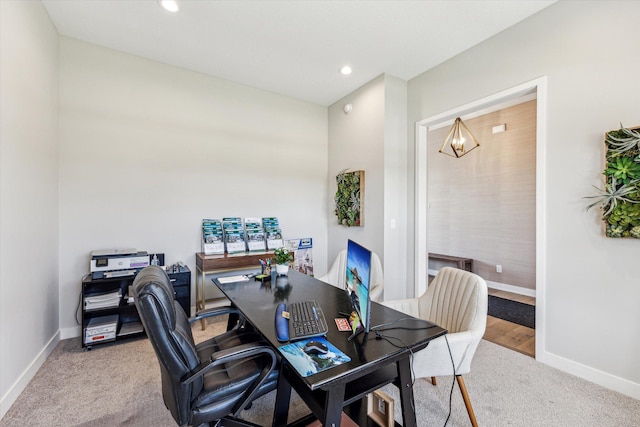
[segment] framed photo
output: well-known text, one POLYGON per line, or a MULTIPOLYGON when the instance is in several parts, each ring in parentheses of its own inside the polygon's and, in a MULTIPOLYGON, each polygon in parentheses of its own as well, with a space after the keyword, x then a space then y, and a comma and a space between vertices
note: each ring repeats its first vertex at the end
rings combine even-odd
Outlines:
POLYGON ((377 390, 367 396, 367 415, 378 425, 382 427, 394 427, 394 400, 387 394, 380 390, 377 390))

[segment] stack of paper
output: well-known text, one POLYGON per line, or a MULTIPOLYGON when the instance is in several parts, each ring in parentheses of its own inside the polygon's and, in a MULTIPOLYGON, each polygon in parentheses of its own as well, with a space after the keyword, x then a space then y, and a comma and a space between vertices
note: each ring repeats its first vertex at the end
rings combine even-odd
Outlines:
POLYGON ((84 298, 84 307, 86 311, 100 309, 118 307, 122 298, 122 293, 120 288, 111 292, 98 294, 86 295, 84 298))

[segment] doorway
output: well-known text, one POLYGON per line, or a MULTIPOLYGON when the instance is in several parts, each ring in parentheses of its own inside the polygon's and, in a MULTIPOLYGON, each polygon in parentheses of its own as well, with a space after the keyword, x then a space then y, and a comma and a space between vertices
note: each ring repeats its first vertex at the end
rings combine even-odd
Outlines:
MULTIPOLYGON (((534 109, 535 123, 535 147, 531 147, 529 163, 534 170, 530 185, 530 205, 523 212, 529 211, 531 224, 528 237, 531 242, 528 267, 514 275, 514 271, 522 267, 509 260, 501 261, 503 257, 509 257, 509 252, 519 252, 512 248, 492 258, 477 253, 478 263, 472 269, 487 281, 493 292, 503 292, 502 297, 509 293, 517 295, 513 299, 518 300, 517 294, 535 299, 535 355, 543 355, 544 333, 544 261, 542 253, 544 232, 543 216, 545 129, 546 79, 541 78, 432 117, 416 122, 416 192, 415 295, 420 295, 426 290, 429 274, 428 255, 429 251, 468 257, 473 254, 457 252, 470 249, 472 232, 467 236, 460 236, 461 224, 474 221, 478 207, 460 213, 452 222, 447 218, 446 231, 439 236, 434 227, 442 226, 442 214, 461 211, 460 206, 450 206, 446 192, 442 187, 447 180, 460 180, 464 183, 453 190, 469 197, 469 202, 482 197, 482 191, 500 192, 500 176, 487 183, 484 190, 473 182, 474 174, 481 181, 485 180, 488 169, 478 170, 480 163, 471 158, 478 150, 461 159, 447 158, 442 160, 457 162, 448 164, 458 166, 466 162, 465 171, 439 178, 430 173, 430 160, 433 165, 442 161, 438 158, 429 159, 434 155, 433 145, 443 143, 441 133, 446 132, 456 117, 461 117, 465 122, 522 104, 528 103, 534 109), (502 270, 503 264, 508 265, 508 274, 496 272, 502 270), (458 239, 447 239, 457 233, 458 239)), ((475 236, 477 248, 482 245, 482 240, 495 240, 500 231, 492 223, 490 227, 480 227, 476 233, 483 236, 475 236)), ((517 237, 518 230, 514 228, 504 231, 517 237)), ((483 211, 488 206, 482 204, 482 200, 475 200, 483 211)), ((506 161, 507 170, 517 160, 506 161)), ((529 342, 527 351, 518 351, 530 353, 533 343, 529 342)), ((494 150, 494 157, 496 148, 484 147, 487 152, 494 150)), ((508 242, 497 243, 493 245, 508 246, 508 242)), ((505 219, 496 218, 496 222, 503 223, 505 219)), ((515 340, 527 339, 525 334, 515 340)), ((494 113, 490 120, 496 121, 494 113)), ((482 146, 482 138, 478 138, 482 146)))

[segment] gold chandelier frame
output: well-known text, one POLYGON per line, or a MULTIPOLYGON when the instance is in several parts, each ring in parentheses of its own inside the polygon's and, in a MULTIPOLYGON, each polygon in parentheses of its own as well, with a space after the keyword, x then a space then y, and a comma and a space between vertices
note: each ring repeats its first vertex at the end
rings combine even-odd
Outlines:
POLYGON ((439 152, 458 159, 481 145, 461 119, 460 117, 457 117, 454 122, 442 145, 439 150, 439 152), (471 149, 466 149, 465 144, 466 146, 468 140, 472 141, 474 145, 471 149), (469 137, 467 138, 463 137, 465 133, 469 137), (450 149, 451 153, 447 151, 450 149))

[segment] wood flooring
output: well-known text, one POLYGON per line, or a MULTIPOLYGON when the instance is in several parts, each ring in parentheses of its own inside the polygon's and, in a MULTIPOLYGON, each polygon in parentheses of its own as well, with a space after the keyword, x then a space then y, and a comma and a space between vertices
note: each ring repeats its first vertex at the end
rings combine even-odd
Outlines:
MULTIPOLYGON (((530 328, 487 315, 487 325, 485 334, 482 338, 494 343, 532 357, 535 357, 535 330, 530 328)), ((535 305, 535 298, 507 292, 489 289, 488 293, 495 296, 528 304, 535 305)))

